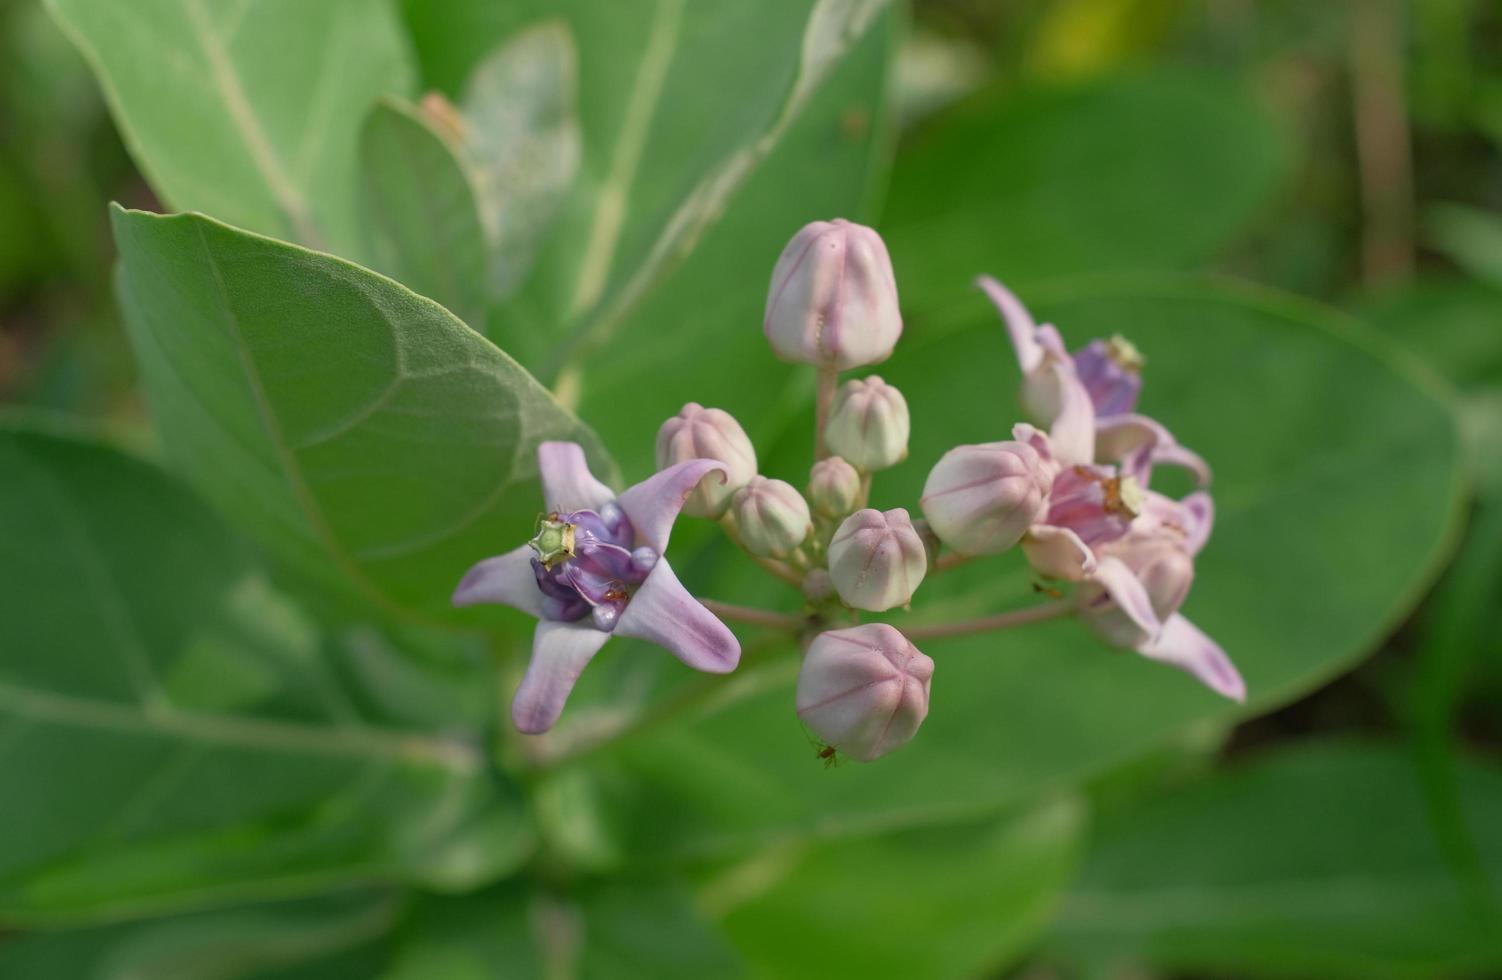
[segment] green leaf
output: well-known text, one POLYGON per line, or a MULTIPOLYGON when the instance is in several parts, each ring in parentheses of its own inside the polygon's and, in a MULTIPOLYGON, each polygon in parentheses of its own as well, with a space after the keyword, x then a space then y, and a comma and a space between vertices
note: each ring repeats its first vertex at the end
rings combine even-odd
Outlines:
POLYGON ((1422 280, 1358 298, 1352 307, 1359 317, 1408 346, 1419 357, 1462 388, 1473 388, 1481 384, 1502 385, 1502 323, 1496 313, 1502 306, 1502 287, 1460 278, 1422 280))
POLYGON ((119 291, 161 437, 180 468, 227 516, 294 570, 387 609, 449 619, 451 589, 472 563, 526 540, 541 504, 534 449, 544 439, 583 441, 602 476, 612 469, 592 435, 512 360, 440 307, 393 282, 346 262, 232 229, 202 216, 158 216, 116 209, 113 222, 123 261, 119 291))
MULTIPOLYGON (((472 735, 390 725, 370 717, 328 669, 330 638, 271 587, 235 537, 192 495, 153 467, 89 443, 22 429, 0 431, 0 586, 8 598, 0 626, 0 747, 7 781, 0 819, 0 921, 10 924, 115 919, 250 898, 303 894, 338 884, 396 876, 450 881, 464 876, 464 855, 453 852, 452 835, 518 820, 519 809, 488 772, 472 735)), ((470 862, 468 881, 490 873, 470 862)))
MULTIPOLYGON (((1216 526, 1184 613, 1222 644, 1244 673, 1251 694, 1248 709, 1218 698, 1178 671, 1099 645, 1079 624, 1065 620, 1028 627, 1020 632, 922 643, 937 664, 930 713, 914 742, 875 764, 822 769, 793 712, 796 659, 788 657, 755 667, 671 734, 651 732, 621 745, 611 757, 639 798, 621 803, 631 853, 718 854, 784 833, 834 837, 979 813, 1118 766, 1195 725, 1216 725, 1288 701, 1352 666, 1410 611, 1450 552, 1461 488, 1459 448, 1449 406, 1422 371, 1348 320, 1319 307, 1246 288, 1133 276, 1023 290, 1023 298, 1043 321, 1057 323, 1071 345, 1120 330, 1148 356, 1143 406, 1215 466, 1216 526)), ((995 314, 978 291, 944 317, 909 317, 909 332, 880 373, 903 391, 914 415, 910 458, 876 478, 874 505, 914 507, 929 467, 952 445, 998 439, 1017 421, 1015 363, 995 314)), ((1039 602, 1021 555, 1015 553, 956 569, 923 585, 911 619, 894 613, 893 623, 946 621, 1039 602)), ((725 547, 698 566, 723 568, 720 578, 705 576, 706 595, 794 607, 790 589, 754 578, 751 564, 725 547)), ((802 483, 813 420, 803 415, 779 450, 764 454, 763 473, 802 483)))
MULTIPOLYGON (((1502 927, 1476 917, 1450 873, 1429 827, 1416 773, 1406 750, 1387 746, 1329 742, 1299 744, 1154 801, 1101 830, 1096 848, 1063 908, 1052 944, 1060 956, 1119 966, 1132 960, 1161 969, 1242 977, 1423 978, 1488 975, 1502 968, 1502 927)), ((1459 774, 1464 806, 1479 834, 1488 876, 1502 883, 1502 773, 1490 765, 1468 761, 1459 774)))
POLYGON ((412 84, 406 43, 390 5, 382 0, 237 0, 151 0, 122 4, 109 0, 48 0, 50 9, 93 66, 125 141, 156 191, 173 209, 202 211, 255 231, 356 256, 362 242, 355 162, 358 129, 368 109, 381 94, 406 94, 412 84))
POLYGON ((719 909, 731 941, 761 975, 778 978, 856 976, 870 979, 994 976, 1044 930, 1073 870, 1083 814, 1077 803, 1061 800, 1000 821, 929 828, 869 839, 773 847, 725 873, 704 892, 710 906, 719 909))
POLYGON ((1423 217, 1425 239, 1472 276, 1495 287, 1502 288, 1502 220, 1488 210, 1459 204, 1436 204, 1429 207, 1423 217))
POLYGON ((1219 75, 1203 72, 1166 72, 1110 78, 1079 87, 992 91, 974 97, 927 122, 898 156, 882 227, 893 256, 905 308, 921 308, 963 291, 977 273, 987 272, 1015 285, 1059 275, 1199 266, 1260 215, 1287 169, 1285 142, 1267 112, 1219 75))
POLYGON ((457 152, 415 107, 387 99, 369 115, 359 139, 374 266, 416 292, 437 301, 468 324, 483 326, 488 304, 486 231, 480 217, 478 191, 457 152))

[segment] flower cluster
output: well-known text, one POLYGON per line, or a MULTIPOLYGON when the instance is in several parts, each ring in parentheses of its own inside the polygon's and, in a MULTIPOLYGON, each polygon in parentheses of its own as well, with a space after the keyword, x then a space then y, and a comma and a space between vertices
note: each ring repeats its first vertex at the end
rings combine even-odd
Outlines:
POLYGON ((887 360, 903 331, 895 279, 884 243, 873 230, 839 219, 809 224, 794 237, 774 266, 763 330, 778 357, 815 366, 818 377, 816 457, 804 489, 760 473, 755 449, 740 424, 727 412, 690 402, 656 434, 657 474, 618 495, 591 475, 579 445, 544 442, 537 455, 546 509, 529 542, 471 568, 457 587, 455 604, 500 603, 538 617, 531 662, 513 702, 513 721, 526 734, 552 728, 582 669, 613 634, 656 642, 695 669, 724 674, 737 668, 741 646, 722 618, 788 631, 803 650, 796 696, 796 715, 829 749, 867 762, 913 738, 927 713, 934 662, 911 641, 1014 627, 1054 616, 1072 615, 1109 645, 1177 666, 1222 695, 1241 700, 1245 685, 1223 650, 1179 613, 1194 578, 1194 559, 1209 537, 1213 515, 1207 465, 1154 420, 1135 412, 1144 357, 1122 337, 1092 341, 1071 355, 1053 325, 1038 325, 1017 298, 993 279, 979 281, 1001 314, 1022 372, 1021 402, 1031 421, 998 428, 1012 438, 952 448, 932 464, 915 517, 907 510, 868 507, 873 475, 907 458, 911 417, 903 393, 873 374, 840 382, 839 373, 887 360), (977 620, 906 628, 859 618, 908 606, 923 582, 957 563, 1018 549, 1059 602, 977 620), (670 531, 679 513, 717 521, 754 562, 801 590, 798 616, 696 599, 681 584, 665 559, 670 531), (1149 489, 1155 467, 1187 469, 1200 488, 1179 501, 1149 489))

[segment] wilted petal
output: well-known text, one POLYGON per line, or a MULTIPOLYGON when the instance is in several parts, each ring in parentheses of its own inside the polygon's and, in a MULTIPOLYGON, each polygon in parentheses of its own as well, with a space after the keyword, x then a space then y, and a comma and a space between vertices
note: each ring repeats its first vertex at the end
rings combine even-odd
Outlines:
POLYGON ((504 554, 483 560, 469 570, 458 585, 452 597, 453 604, 460 607, 488 603, 506 605, 536 616, 541 615, 544 596, 538 586, 532 564, 533 552, 529 545, 523 545, 504 554))
POLYGON ((1157 641, 1140 647, 1138 652, 1151 659, 1175 666, 1189 673, 1215 692, 1238 702, 1245 701, 1246 690, 1244 681, 1236 668, 1219 645, 1196 627, 1182 615, 1174 614, 1168 618, 1157 641))
POLYGON ((542 442, 538 448, 538 463, 544 494, 544 505, 548 508, 564 512, 580 510, 598 510, 616 497, 614 492, 596 479, 589 470, 582 447, 573 442, 542 442))
POLYGON ((1186 537, 1185 546, 1191 555, 1197 555, 1208 539, 1212 531, 1214 519, 1214 508, 1212 498, 1207 492, 1197 491, 1187 496, 1179 503, 1191 519, 1191 525, 1186 528, 1186 537))
POLYGON ((1189 470, 1200 486, 1208 485, 1212 476, 1209 467, 1199 455, 1179 444, 1169 431, 1154 419, 1141 414, 1122 414, 1098 418, 1096 422, 1094 451, 1099 461, 1119 464, 1123 472, 1132 475, 1143 486, 1148 486, 1153 465, 1170 465, 1189 470))
POLYGON ((616 500, 637 532, 637 543, 650 546, 660 554, 665 554, 673 524, 687 499, 702 479, 711 473, 717 474, 709 479, 723 480, 727 467, 718 461, 707 459, 693 459, 672 466, 631 487, 616 500))
POLYGON ((1096 559, 1091 550, 1075 532, 1066 528, 1040 524, 1032 527, 1022 541, 1022 548, 1029 563, 1036 572, 1046 577, 1071 581, 1081 581, 1096 570, 1096 559))
POLYGON ((1049 430, 1050 447, 1054 458, 1063 466, 1090 465, 1095 461, 1096 441, 1096 420, 1093 406, 1088 393, 1069 366, 1061 362, 1054 362, 1049 365, 1058 394, 1057 409, 1049 430))
POLYGON ((660 559, 641 587, 631 598, 614 629, 614 634, 638 638, 664 647, 690 667, 713 673, 728 673, 736 668, 740 655, 740 645, 732 632, 689 593, 677 578, 666 560, 660 559))
POLYGON ((1100 558, 1091 579, 1094 583, 1099 585, 1140 636, 1139 640, 1121 645, 1141 649, 1141 644, 1154 642, 1161 634, 1162 624, 1154 611, 1149 594, 1143 584, 1125 563, 1114 557, 1100 558))
POLYGON ((530 663, 512 704, 512 718, 517 729, 526 734, 537 734, 549 730, 556 722, 580 674, 611 635, 586 624, 540 621, 536 629, 530 663))

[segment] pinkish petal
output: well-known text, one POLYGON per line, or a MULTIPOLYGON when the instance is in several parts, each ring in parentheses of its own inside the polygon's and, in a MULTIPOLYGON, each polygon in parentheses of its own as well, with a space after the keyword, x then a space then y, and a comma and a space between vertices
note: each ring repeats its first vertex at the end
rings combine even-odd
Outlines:
POLYGON ((659 553, 665 555, 672 526, 687 499, 703 478, 724 480, 727 467, 718 461, 707 459, 692 459, 674 465, 623 491, 617 501, 636 531, 639 544, 649 545, 659 553))
POLYGON ((1138 652, 1151 659, 1175 666, 1189 673, 1218 694, 1238 702, 1244 702, 1246 694, 1245 683, 1238 671, 1220 646, 1179 613, 1168 617, 1158 641, 1141 646, 1138 652))
POLYGON ((1024 553, 1032 568, 1042 576, 1070 581, 1081 581, 1096 570, 1096 559, 1091 550, 1075 532, 1069 529, 1052 525, 1041 524, 1032 526, 1022 540, 1024 553))
POLYGON ((1180 504, 1183 509, 1191 518, 1191 526, 1186 528, 1187 535, 1185 545, 1191 556, 1197 555, 1211 535, 1214 519, 1214 507, 1212 497, 1205 491, 1196 491, 1183 498, 1180 504))
POLYGON ((1141 639, 1128 645, 1140 649, 1141 644, 1155 642, 1162 630, 1162 625, 1153 608, 1149 594, 1143 584, 1125 563, 1115 557, 1104 557, 1099 560, 1091 580, 1102 588, 1129 622, 1123 626, 1134 627, 1141 639))
POLYGON ((585 623, 540 621, 535 632, 531 660, 512 703, 512 719, 518 730, 527 734, 538 734, 548 730, 557 722, 567 699, 583 670, 611 635, 585 623))
POLYGON ((740 645, 733 633, 689 593, 680 582, 665 559, 661 559, 626 606, 614 630, 614 634, 641 639, 662 646, 690 667, 712 673, 729 673, 739 664, 740 645))
POLYGON ((483 560, 469 570, 458 585, 452 597, 453 605, 461 607, 485 603, 510 606, 534 616, 540 616, 544 597, 538 586, 531 562, 534 553, 528 545, 523 545, 504 554, 483 560))
POLYGON ((1007 288, 990 276, 979 276, 975 282, 986 294, 995 306, 1002 317, 1020 368, 1024 374, 1030 373, 1043 362, 1045 351, 1037 336, 1037 325, 1023 304, 1007 288))
POLYGON ((1090 465, 1094 463, 1095 455, 1096 422, 1093 405, 1086 389, 1074 374, 1072 367, 1062 362, 1055 361, 1048 365, 1058 392, 1057 413, 1049 429, 1050 446, 1053 457, 1063 466, 1090 465))
POLYGON ((1095 433, 1095 452, 1097 460, 1120 465, 1124 473, 1132 475, 1145 487, 1150 480, 1152 467, 1159 464, 1175 466, 1189 471, 1201 486, 1208 485, 1211 477, 1209 467, 1199 455, 1180 445, 1167 429, 1149 416, 1130 413, 1097 418, 1095 433))
POLYGON ((597 510, 615 498, 614 492, 591 474, 581 446, 571 442, 542 442, 538 448, 538 463, 544 495, 544 506, 549 509, 564 512, 580 510, 597 510))

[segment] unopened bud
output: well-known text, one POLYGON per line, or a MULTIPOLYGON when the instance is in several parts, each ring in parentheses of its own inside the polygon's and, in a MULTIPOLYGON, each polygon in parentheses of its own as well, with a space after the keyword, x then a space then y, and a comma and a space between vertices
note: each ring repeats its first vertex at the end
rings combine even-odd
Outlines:
POLYGON ((886 247, 875 230, 840 219, 808 223, 789 242, 774 267, 765 313, 764 332, 775 353, 783 359, 842 370, 881 362, 891 354, 902 328, 894 274, 886 247))
POLYGON ((727 412, 690 402, 676 415, 663 423, 656 438, 656 462, 659 470, 692 459, 713 459, 725 465, 723 476, 712 474, 700 483, 684 504, 683 513, 699 517, 718 518, 725 512, 734 493, 746 485, 757 472, 757 462, 754 448, 740 424, 727 412))
POLYGON ((900 508, 883 512, 868 508, 855 512, 841 524, 829 544, 828 553, 829 570, 836 589, 844 603, 854 608, 877 612, 907 604, 927 572, 928 556, 921 536, 913 525, 907 512, 900 508))
POLYGON ((838 391, 831 406, 824 437, 829 449, 863 471, 870 472, 888 468, 907 457, 910 428, 908 405, 899 390, 875 376, 847 381, 838 391))
POLYGON ((1032 446, 1022 442, 1008 441, 958 447, 947 452, 934 467, 927 478, 920 504, 930 526, 943 543, 957 553, 972 556, 1001 553, 1016 545, 1028 528, 1046 513, 1053 470, 1032 446))
POLYGON ((860 498, 861 478, 856 469, 842 457, 832 456, 813 464, 808 489, 808 499, 815 513, 828 518, 841 518, 854 510, 860 498))
POLYGON ((783 481, 756 476, 734 495, 732 506, 742 543, 750 553, 763 557, 786 557, 801 545, 813 529, 808 505, 794 487, 783 481))
POLYGON ((896 629, 886 624, 874 623, 820 634, 812 641, 804 657, 797 685, 797 714, 815 736, 851 758, 869 762, 910 741, 927 715, 934 662, 915 647, 896 629))

